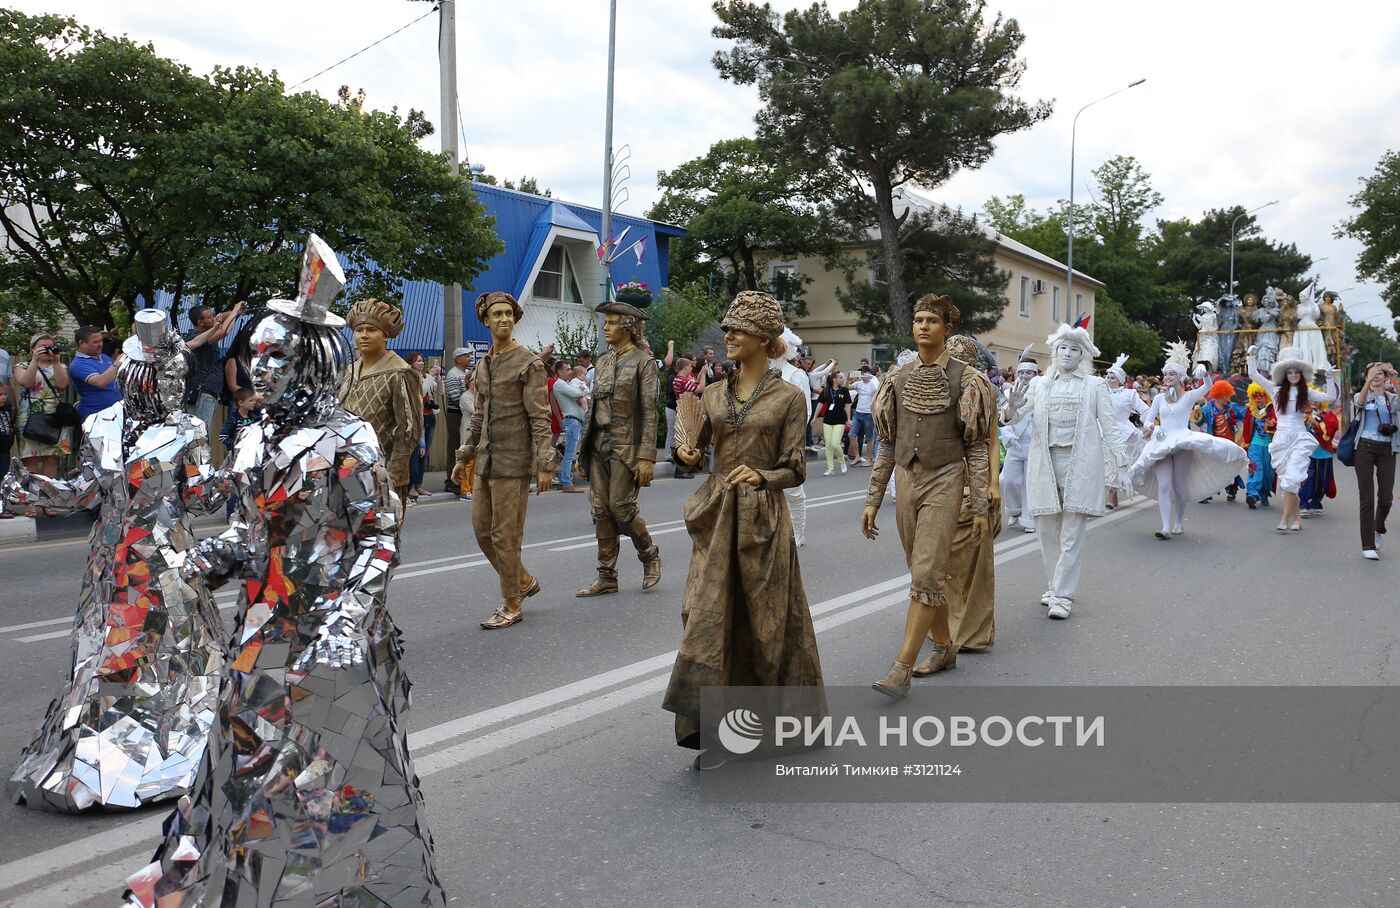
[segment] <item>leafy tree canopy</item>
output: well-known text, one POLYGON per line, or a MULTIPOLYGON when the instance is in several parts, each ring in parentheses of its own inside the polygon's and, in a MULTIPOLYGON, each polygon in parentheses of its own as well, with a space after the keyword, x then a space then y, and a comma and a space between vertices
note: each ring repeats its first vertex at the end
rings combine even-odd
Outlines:
POLYGON ((433 129, 420 112, 370 111, 344 87, 336 104, 309 93, 287 95, 279 77, 248 68, 216 69, 207 79, 156 55, 152 47, 91 30, 68 18, 0 11, 0 55, 15 64, 0 68, 0 221, 11 244, 18 280, 60 302, 80 323, 125 324, 138 301, 168 290, 177 300, 196 294, 215 306, 239 299, 290 295, 295 287, 302 241, 309 232, 320 233, 344 258, 357 295, 396 298, 406 278, 468 283, 500 245, 468 182, 453 177, 445 158, 422 151, 416 143, 433 129))
POLYGON ((961 170, 979 167, 991 156, 997 137, 1029 127, 1050 114, 1049 102, 1026 103, 1013 95, 1024 66, 1016 57, 1023 38, 1016 21, 987 16, 984 0, 861 0, 854 9, 833 15, 823 3, 779 15, 770 5, 738 0, 717 0, 713 7, 720 21, 713 34, 732 45, 713 58, 721 77, 742 84, 757 84, 763 105, 756 118, 759 138, 777 158, 814 170, 828 168, 842 175, 879 229, 891 325, 911 325, 912 307, 905 271, 903 239, 917 234, 900 230, 908 214, 901 210, 894 191, 907 184, 935 189, 961 170))
POLYGON ((776 158, 756 139, 738 138, 716 142, 705 155, 657 175, 662 194, 647 217, 684 226, 688 235, 671 243, 671 269, 680 282, 718 279, 728 296, 744 289, 769 289, 793 306, 795 315, 804 314, 799 305, 805 284, 800 275, 773 287, 761 268, 765 257, 820 256, 830 261, 839 253, 838 226, 832 222, 829 201, 845 188, 844 180, 826 168, 807 168, 776 158))
POLYGON ((705 330, 719 323, 726 300, 709 291, 704 283, 697 282, 675 287, 664 288, 648 311, 650 318, 645 324, 645 336, 658 358, 664 358, 670 342, 674 342, 676 355, 691 352, 705 330))
POLYGON ((1395 318, 1395 329, 1400 332, 1400 154, 1388 150, 1378 163, 1375 173, 1361 179, 1362 188, 1349 201, 1360 212, 1337 227, 1337 236, 1350 237, 1361 241, 1363 249, 1357 260, 1358 274, 1365 279, 1379 281, 1384 285, 1382 296, 1395 318))

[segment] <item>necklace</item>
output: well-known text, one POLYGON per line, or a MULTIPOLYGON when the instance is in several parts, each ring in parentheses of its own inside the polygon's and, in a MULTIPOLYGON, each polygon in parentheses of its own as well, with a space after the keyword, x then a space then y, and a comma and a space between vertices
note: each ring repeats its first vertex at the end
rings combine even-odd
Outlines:
POLYGON ((759 379, 750 395, 744 402, 741 408, 736 411, 736 383, 739 373, 733 373, 726 381, 726 393, 727 423, 733 430, 741 427, 747 416, 749 411, 767 384, 773 377, 779 374, 770 367, 759 379))

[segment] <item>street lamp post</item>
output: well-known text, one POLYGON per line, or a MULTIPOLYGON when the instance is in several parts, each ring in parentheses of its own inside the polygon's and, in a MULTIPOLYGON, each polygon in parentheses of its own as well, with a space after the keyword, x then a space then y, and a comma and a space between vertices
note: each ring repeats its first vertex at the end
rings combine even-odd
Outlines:
POLYGON ((1231 226, 1229 283, 1227 287, 1227 292, 1231 297, 1235 297, 1234 265, 1235 259, 1235 233, 1237 222, 1241 218, 1270 206, 1277 204, 1279 200, 1274 200, 1238 215, 1232 220, 1231 226))
POLYGON ((1142 78, 1081 107, 1072 121, 1070 185, 1068 220, 1068 247, 1066 312, 1068 313, 1073 305, 1073 288, 1074 200, 1075 166, 1075 144, 1078 117, 1088 108, 1121 92, 1144 83, 1146 79, 1142 78))

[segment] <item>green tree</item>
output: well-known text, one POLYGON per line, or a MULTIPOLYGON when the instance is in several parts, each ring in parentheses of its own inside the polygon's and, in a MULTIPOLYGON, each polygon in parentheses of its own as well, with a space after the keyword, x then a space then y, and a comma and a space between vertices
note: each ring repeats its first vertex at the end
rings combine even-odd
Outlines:
POLYGON ((673 342, 677 354, 689 351, 707 328, 719 323, 724 303, 720 297, 709 292, 703 283, 696 282, 673 288, 663 288, 657 299, 647 311, 650 318, 645 324, 645 336, 658 358, 664 358, 669 342, 673 342))
POLYGON ((1357 272, 1360 277, 1383 283, 1382 295, 1395 319, 1396 330, 1400 332, 1400 154, 1388 149, 1379 162, 1374 174, 1360 179, 1362 189, 1348 200, 1360 212, 1340 224, 1336 232, 1337 237, 1350 237, 1360 241, 1363 248, 1357 260, 1357 272))
POLYGON ((317 231, 342 255, 357 294, 396 298, 404 279, 468 282, 500 247, 468 182, 453 177, 444 158, 421 151, 416 142, 433 131, 421 113, 365 110, 362 96, 343 88, 335 104, 308 93, 286 95, 281 80, 250 68, 218 69, 205 79, 139 45, 82 27, 71 19, 0 11, 0 54, 20 65, 0 67, 0 193, 10 204, 0 216, 24 281, 60 301, 79 322, 124 325, 140 298, 150 302, 162 289, 174 295, 177 307, 190 294, 220 306, 237 299, 289 295, 295 288, 302 240, 317 231))
MULTIPOLYGON (((1158 221, 1159 239, 1156 245, 1156 257, 1162 264, 1162 277, 1186 309, 1195 300, 1214 299, 1226 293, 1230 270, 1230 224, 1237 216, 1245 215, 1245 207, 1237 205, 1227 209, 1211 209, 1200 220, 1158 221)), ((1239 217, 1235 238, 1235 280, 1237 293, 1260 292, 1269 284, 1296 295, 1305 287, 1312 259, 1293 244, 1273 241, 1264 236, 1253 216, 1239 217)))
MULTIPOLYGON (((975 218, 939 205, 916 209, 901 223, 902 275, 905 285, 924 293, 931 292, 950 296, 959 310, 963 331, 974 334, 994 328, 1005 309, 1005 289, 1010 276, 995 263, 996 239, 975 218)), ((846 288, 837 294, 844 308, 857 315, 857 330, 880 343, 900 347, 912 347, 911 323, 895 322, 889 303, 883 258, 878 251, 870 252, 862 268, 853 265, 846 270, 846 288)))
POLYGON ((819 256, 832 262, 839 252, 838 228, 831 220, 828 201, 844 189, 844 181, 826 168, 805 169, 774 157, 758 142, 748 137, 717 141, 706 154, 657 175, 662 194, 647 217, 686 227, 687 236, 671 241, 671 267, 679 282, 719 279, 730 296, 742 289, 765 289, 789 302, 796 317, 806 313, 800 299, 810 277, 780 275, 781 281, 770 281, 759 271, 765 257, 819 256))
POLYGON ((904 260, 910 252, 901 243, 912 234, 900 229, 909 215, 895 192, 905 184, 935 189, 960 171, 979 167, 992 155, 996 138, 1028 127, 1050 115, 1049 102, 1026 103, 1013 95, 1025 67, 1016 57, 1024 37, 1015 21, 986 15, 984 0, 860 0, 855 9, 833 16, 823 3, 780 15, 769 5, 737 0, 718 0, 713 5, 720 22, 713 35, 733 45, 713 58, 722 79, 758 85, 762 106, 756 118, 759 137, 777 158, 815 169, 828 168, 843 176, 879 231, 891 323, 908 326, 913 318, 904 260))
POLYGON ((1358 383, 1363 376, 1364 367, 1370 362, 1388 362, 1393 365, 1400 364, 1400 344, 1379 328, 1364 322, 1348 321, 1345 328, 1346 341, 1353 349, 1354 378, 1358 383))

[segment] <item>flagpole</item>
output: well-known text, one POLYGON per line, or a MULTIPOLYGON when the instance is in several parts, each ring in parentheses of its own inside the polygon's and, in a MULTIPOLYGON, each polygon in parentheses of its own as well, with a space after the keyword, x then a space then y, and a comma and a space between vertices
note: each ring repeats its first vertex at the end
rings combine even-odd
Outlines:
MULTIPOLYGON (((612 213, 614 86, 617 0, 610 0, 607 67, 603 204, 602 219, 602 241, 606 244, 611 234, 612 213)), ((603 259, 603 274, 602 301, 606 303, 611 297, 611 254, 604 254, 603 259)))

